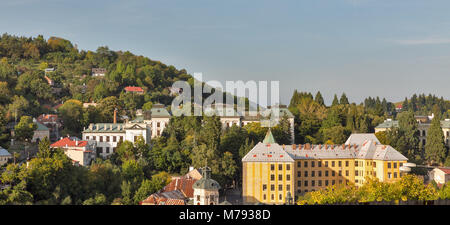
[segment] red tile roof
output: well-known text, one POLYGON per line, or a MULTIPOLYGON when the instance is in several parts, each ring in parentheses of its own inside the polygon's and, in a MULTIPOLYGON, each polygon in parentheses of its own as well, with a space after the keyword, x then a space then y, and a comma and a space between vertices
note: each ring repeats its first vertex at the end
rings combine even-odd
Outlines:
POLYGON ((57 122, 58 120, 58 115, 52 114, 44 114, 40 115, 37 119, 37 121, 42 123, 45 122, 57 122))
POLYGON ((180 177, 182 178, 177 178, 173 179, 170 183, 163 188, 163 192, 168 192, 172 191, 177 190, 181 191, 184 195, 185 197, 189 198, 193 198, 193 195, 194 191, 192 187, 195 182, 197 181, 196 179, 188 178, 180 177))
POLYGON ((68 147, 84 147, 86 146, 88 142, 86 141, 77 141, 69 139, 71 138, 66 137, 52 144, 51 145, 50 147, 56 148, 60 147, 63 148, 67 146, 68 147), (79 145, 76 145, 77 144, 79 145))
POLYGON ((168 195, 168 193, 164 194, 165 193, 156 193, 151 195, 146 199, 138 203, 141 205, 185 205, 185 199, 178 197, 177 196, 176 192, 178 192, 180 196, 181 195, 178 191, 174 191, 174 193, 169 193, 175 196, 168 195))
POLYGON ((44 77, 50 86, 51 85, 53 84, 53 80, 48 77, 45 75, 44 77))
POLYGON ((126 88, 125 86, 125 91, 130 92, 144 92, 144 90, 140 87, 131 86, 127 86, 126 88))
POLYGON ((437 168, 441 170, 446 174, 450 174, 450 168, 446 168, 441 167, 437 168))
POLYGON ((63 104, 59 104, 57 105, 56 105, 51 108, 56 109, 57 109, 61 107, 63 104))

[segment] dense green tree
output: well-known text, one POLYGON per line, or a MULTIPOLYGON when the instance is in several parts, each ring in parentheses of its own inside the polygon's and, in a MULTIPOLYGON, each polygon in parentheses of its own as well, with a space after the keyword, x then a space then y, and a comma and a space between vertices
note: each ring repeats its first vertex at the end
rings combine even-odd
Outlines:
POLYGON ((284 116, 280 118, 279 123, 273 129, 272 128, 274 137, 277 141, 277 143, 282 144, 290 144, 292 143, 291 136, 291 128, 290 123, 286 115, 284 115, 284 116))
POLYGON ((233 126, 226 130, 222 136, 220 142, 220 152, 223 153, 227 151, 231 152, 234 158, 234 159, 238 159, 239 155, 238 151, 242 143, 243 144, 247 138, 247 132, 245 129, 240 127, 236 125, 233 125, 233 126))
POLYGON ((112 122, 113 120, 114 114, 114 110, 117 109, 117 121, 121 120, 120 119, 119 116, 120 116, 123 109, 123 102, 122 102, 114 96, 110 96, 105 98, 100 101, 98 107, 102 122, 112 122))
POLYGON ((402 109, 403 111, 407 111, 411 108, 409 108, 409 103, 407 98, 405 96, 405 99, 402 104, 402 109))
POLYGON ((340 104, 346 105, 349 104, 348 98, 347 97, 345 93, 343 93, 340 98, 340 104))
POLYGON ((257 143, 263 140, 268 129, 266 127, 262 127, 260 123, 249 123, 243 127, 247 131, 249 139, 255 143, 257 143))
POLYGON ((224 176, 227 181, 226 183, 230 183, 230 181, 235 179, 237 175, 236 173, 238 170, 238 166, 237 168, 236 162, 233 158, 233 157, 232 153, 228 152, 225 152, 221 160, 221 169, 220 174, 224 176))
POLYGON ((319 104, 321 105, 325 105, 324 100, 321 93, 320 92, 319 90, 316 95, 314 100, 319 104))
POLYGON ((335 106, 339 104, 339 101, 336 94, 335 94, 333 99, 332 104, 331 106, 335 106))
POLYGON ((22 116, 29 112, 30 106, 30 105, 27 99, 22 96, 17 96, 16 94, 11 100, 11 104, 8 105, 8 118, 11 119, 18 119, 22 116))
POLYGON ((440 117, 435 115, 436 116, 432 119, 430 128, 428 129, 428 133, 426 141, 425 150, 425 156, 428 163, 433 164, 438 164, 442 165, 444 162, 447 154, 447 150, 445 146, 444 139, 444 135, 442 131, 440 121, 440 117))
POLYGON ((14 134, 17 140, 26 140, 31 141, 32 138, 35 130, 37 129, 37 127, 36 123, 34 123, 32 118, 29 116, 23 116, 20 118, 20 122, 15 126, 14 130, 14 134))
POLYGON ((60 115, 62 120, 64 124, 65 130, 68 134, 75 135, 79 133, 82 130, 83 126, 84 116, 83 109, 83 105, 80 101, 72 99, 65 102, 64 103, 59 109, 60 115))
POLYGON ((213 151, 218 151, 222 130, 222 123, 220 122, 220 118, 217 116, 204 116, 203 119, 203 128, 201 131, 201 140, 205 143, 207 147, 213 151))
POLYGON ((160 173, 153 175, 151 180, 146 179, 142 181, 142 183, 138 190, 136 192, 134 196, 134 204, 139 204, 139 202, 144 200, 149 196, 154 193, 160 190, 169 183, 170 183, 171 179, 170 175, 168 173, 164 172, 160 172, 160 173))
POLYGON ((26 72, 20 76, 19 75, 17 86, 16 84, 15 90, 20 94, 30 99, 46 100, 50 99, 52 95, 51 92, 51 88, 49 84, 45 81, 44 76, 41 72, 34 71, 30 72, 26 72))
POLYGON ((419 161, 423 159, 423 157, 419 151, 419 134, 418 125, 413 113, 411 111, 407 111, 399 114, 397 118, 398 118, 399 127, 391 129, 387 134, 389 141, 393 147, 408 158, 413 161, 419 161))
POLYGON ((121 196, 121 182, 122 182, 120 173, 120 169, 109 161, 104 161, 98 160, 92 164, 90 168, 87 180, 90 185, 90 191, 93 193, 100 193, 104 194, 107 198, 109 202, 116 198, 121 196))
POLYGON ((248 138, 245 141, 245 143, 241 145, 240 149, 239 147, 239 158, 241 158, 242 159, 254 146, 255 145, 253 141, 250 142, 248 138))
POLYGON ((334 144, 343 144, 347 139, 350 134, 350 131, 347 130, 343 127, 339 125, 340 126, 336 126, 324 129, 323 134, 324 132, 324 142, 328 141, 329 140, 334 144))
POLYGON ((390 142, 390 141, 387 136, 387 132, 385 131, 378 131, 380 132, 376 132, 375 135, 380 142, 382 144, 387 145, 391 145, 390 142))
POLYGON ((95 195, 95 197, 90 198, 84 201, 83 204, 84 205, 105 205, 107 204, 107 200, 104 194, 99 193, 95 195))

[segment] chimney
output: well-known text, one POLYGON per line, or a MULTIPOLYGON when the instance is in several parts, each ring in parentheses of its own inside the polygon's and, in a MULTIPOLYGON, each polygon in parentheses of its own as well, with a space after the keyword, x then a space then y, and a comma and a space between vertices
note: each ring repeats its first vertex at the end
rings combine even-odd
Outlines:
POLYGON ((76 146, 78 146, 78 140, 76 140, 75 143, 76 146))
POLYGON ((114 114, 113 123, 116 124, 117 122, 117 108, 114 109, 114 114))

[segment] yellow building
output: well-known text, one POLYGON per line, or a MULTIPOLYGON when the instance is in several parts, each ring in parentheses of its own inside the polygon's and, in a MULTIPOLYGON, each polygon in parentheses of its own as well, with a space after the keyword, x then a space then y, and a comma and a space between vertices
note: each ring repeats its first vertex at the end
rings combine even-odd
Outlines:
POLYGON ((307 192, 313 191, 333 185, 345 185, 354 184, 360 187, 368 177, 375 177, 384 182, 393 182, 401 178, 400 168, 408 159, 390 146, 381 144, 372 138, 364 140, 368 134, 353 134, 344 145, 313 145, 309 144, 299 145, 278 145, 269 130, 263 142, 258 143, 242 160, 243 164, 243 202, 249 204, 259 202, 269 204, 285 204, 288 193, 294 198, 307 192))

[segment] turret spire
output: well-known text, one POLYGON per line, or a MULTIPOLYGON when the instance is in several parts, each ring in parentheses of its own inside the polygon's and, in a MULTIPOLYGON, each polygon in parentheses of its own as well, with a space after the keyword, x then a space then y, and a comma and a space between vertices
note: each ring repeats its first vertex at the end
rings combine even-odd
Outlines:
POLYGON ((269 128, 268 132, 267 132, 265 137, 263 141, 264 144, 271 144, 276 143, 271 131, 271 128, 269 128))

